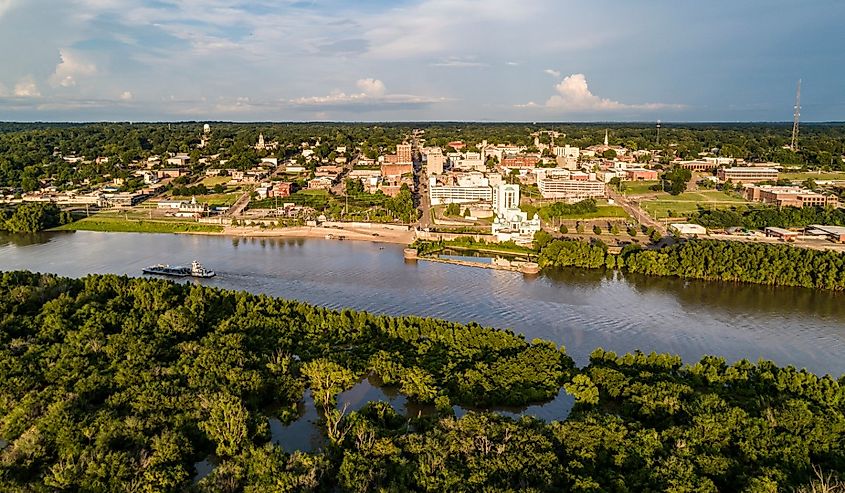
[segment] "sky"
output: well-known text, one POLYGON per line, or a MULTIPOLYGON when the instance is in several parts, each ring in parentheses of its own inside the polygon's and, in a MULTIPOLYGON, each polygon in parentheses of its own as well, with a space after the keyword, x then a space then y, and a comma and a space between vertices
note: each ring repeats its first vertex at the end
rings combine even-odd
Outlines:
POLYGON ((845 121, 845 0, 588 0, 0 0, 0 121, 162 121, 195 120, 262 121, 431 121, 791 121, 797 81, 802 79, 802 121, 845 121))

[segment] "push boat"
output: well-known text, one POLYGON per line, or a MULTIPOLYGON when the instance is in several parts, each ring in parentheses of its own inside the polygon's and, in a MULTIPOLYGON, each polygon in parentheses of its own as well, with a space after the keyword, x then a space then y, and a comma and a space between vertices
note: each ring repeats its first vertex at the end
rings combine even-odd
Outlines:
POLYGON ((186 277, 209 278, 215 276, 215 272, 204 267, 198 261, 194 260, 190 267, 182 266, 172 266, 165 264, 158 264, 143 269, 143 273, 147 274, 177 277, 186 277))

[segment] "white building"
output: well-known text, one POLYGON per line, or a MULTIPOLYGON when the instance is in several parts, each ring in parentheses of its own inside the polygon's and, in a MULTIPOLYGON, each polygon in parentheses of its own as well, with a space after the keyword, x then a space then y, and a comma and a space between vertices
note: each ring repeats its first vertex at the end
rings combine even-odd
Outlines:
POLYGON ((465 153, 449 153, 448 156, 450 165, 452 169, 464 171, 485 171, 486 167, 483 159, 481 153, 477 152, 467 152, 465 153))
POLYGON ((459 177, 452 184, 439 184, 434 176, 429 178, 429 195, 432 206, 454 203, 493 202, 493 191, 487 178, 479 173, 477 174, 471 174, 459 177))
POLYGON ((429 175, 436 174, 442 174, 444 170, 445 158, 442 151, 439 147, 425 149, 423 152, 426 164, 426 170, 429 175))
POLYGON ((685 223, 676 223, 669 226, 669 231, 676 234, 688 236, 699 235, 707 235, 707 231, 705 227, 697 224, 685 223))
POLYGON ((512 240, 518 243, 530 243, 533 239, 534 234, 541 230, 541 222, 536 212, 533 218, 529 219, 528 214, 519 209, 520 193, 519 184, 503 184, 495 186, 493 196, 493 208, 496 216, 492 225, 492 234, 496 236, 498 241, 508 241, 512 240))
POLYGON ((537 169, 536 172, 538 188, 543 198, 563 199, 570 202, 575 202, 591 198, 603 198, 606 193, 605 183, 596 180, 594 175, 578 174, 570 173, 566 170, 552 169, 537 169))

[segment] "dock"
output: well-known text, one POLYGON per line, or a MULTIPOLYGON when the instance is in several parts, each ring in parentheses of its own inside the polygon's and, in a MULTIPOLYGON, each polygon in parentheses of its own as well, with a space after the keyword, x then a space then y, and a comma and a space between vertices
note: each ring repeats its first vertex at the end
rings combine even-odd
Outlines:
POLYGON ((415 260, 421 260, 469 267, 516 272, 519 272, 528 275, 534 275, 539 274, 540 270, 539 265, 533 262, 511 261, 497 257, 492 263, 485 263, 454 259, 446 259, 430 256, 416 256, 415 260))

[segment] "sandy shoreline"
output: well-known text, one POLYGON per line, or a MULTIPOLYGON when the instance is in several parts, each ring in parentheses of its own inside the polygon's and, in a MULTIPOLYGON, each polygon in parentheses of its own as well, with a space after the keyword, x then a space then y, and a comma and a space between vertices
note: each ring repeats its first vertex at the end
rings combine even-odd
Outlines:
POLYGON ((406 245, 412 243, 416 237, 414 231, 399 231, 384 229, 380 229, 376 231, 350 228, 312 227, 292 227, 265 229, 254 227, 229 227, 224 228, 222 232, 216 233, 207 232, 189 233, 214 236, 228 236, 258 238, 319 238, 341 240, 341 236, 343 240, 365 241, 406 245))

